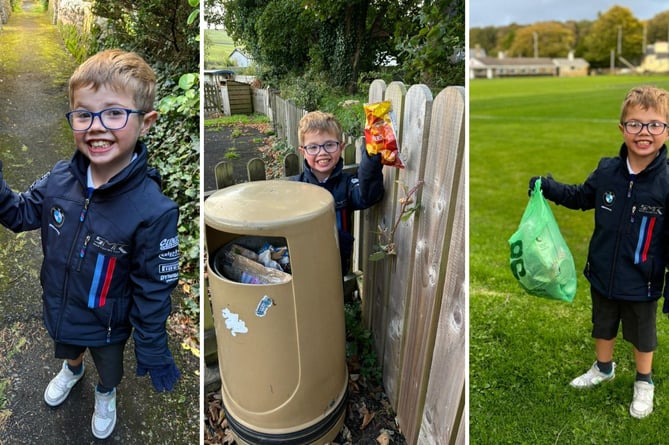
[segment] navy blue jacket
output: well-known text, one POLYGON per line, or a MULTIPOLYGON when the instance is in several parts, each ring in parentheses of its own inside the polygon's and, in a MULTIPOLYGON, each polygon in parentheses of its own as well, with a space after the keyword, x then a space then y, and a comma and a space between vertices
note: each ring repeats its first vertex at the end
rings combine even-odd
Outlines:
POLYGON ((601 159, 595 171, 590 174, 585 183, 578 185, 566 185, 550 179, 542 178, 542 190, 546 198, 572 209, 595 210, 595 225, 589 248, 588 258, 584 273, 593 288, 600 294, 612 299, 631 301, 653 301, 662 296, 669 245, 669 222, 665 217, 669 204, 669 168, 667 162, 667 147, 663 146, 655 160, 643 171, 631 176, 626 165, 627 147, 623 143, 618 157, 601 159))
POLYGON ((363 146, 361 159, 356 175, 343 171, 343 159, 341 159, 330 176, 322 183, 316 178, 305 160, 303 164, 303 172, 288 179, 314 184, 325 188, 333 195, 339 235, 339 244, 342 268, 342 273, 346 275, 350 266, 354 238, 352 234, 353 216, 353 211, 369 208, 383 198, 384 190, 381 155, 369 156, 363 146))
POLYGON ((95 347, 126 341, 133 330, 137 360, 140 365, 152 367, 171 364, 172 360, 168 347, 165 323, 171 309, 170 295, 178 280, 179 251, 177 234, 178 206, 161 193, 159 174, 147 165, 147 148, 139 142, 136 148, 137 158, 127 167, 108 182, 91 193, 87 191, 87 175, 88 159, 77 151, 70 161, 59 161, 49 173, 39 179, 24 193, 13 192, 2 178, 0 162, 0 223, 16 232, 40 228, 44 257, 40 277, 43 293, 43 317, 46 328, 55 341, 67 344, 95 347))

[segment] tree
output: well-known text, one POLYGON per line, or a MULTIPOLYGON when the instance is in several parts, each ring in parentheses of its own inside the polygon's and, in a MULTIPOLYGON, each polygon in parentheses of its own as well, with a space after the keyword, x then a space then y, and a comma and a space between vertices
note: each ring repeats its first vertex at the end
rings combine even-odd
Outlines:
MULTIPOLYGON (((236 42, 245 46, 262 67, 265 83, 276 84, 288 76, 305 76, 335 87, 344 87, 350 92, 354 91, 362 73, 380 69, 393 60, 409 74, 410 79, 422 78, 412 73, 445 73, 454 69, 448 65, 456 53, 464 54, 464 0, 333 0, 326 2, 315 0, 207 0, 206 21, 211 24, 223 23, 228 33, 236 42)), ((428 74, 425 78, 438 78, 438 75, 428 74)), ((462 78, 464 84, 464 64, 461 65, 462 78)))
POLYGON ((565 57, 574 48, 575 38, 573 31, 563 24, 556 22, 541 22, 519 29, 516 34, 514 40, 509 51, 511 56, 520 57, 534 57, 535 43, 538 51, 538 57, 565 57))
POLYGON ((628 8, 618 6, 614 6, 605 13, 600 15, 593 25, 590 33, 585 39, 586 52, 584 56, 593 67, 607 67, 610 62, 611 51, 615 51, 616 59, 621 56, 632 63, 639 63, 642 55, 642 23, 634 17, 628 8), (619 38, 621 49, 620 53, 618 49, 619 38))
POLYGON ((465 67, 464 63, 465 35, 465 4, 463 0, 438 0, 425 2, 418 15, 418 25, 420 29, 419 34, 407 36, 398 46, 402 51, 399 56, 403 57, 402 65, 409 83, 425 83, 436 88, 441 88, 450 85, 464 85, 465 67))
POLYGON ((647 34, 646 41, 650 44, 660 41, 669 41, 669 10, 664 12, 663 12, 656 15, 647 22, 647 34))
POLYGON ((106 29, 102 29, 102 35, 113 44, 139 52, 149 63, 170 61, 188 73, 198 71, 199 61, 199 22, 188 21, 194 11, 188 0, 144 0, 140 1, 126 0, 117 0, 112 2, 96 1, 91 9, 95 15, 106 19, 106 29))

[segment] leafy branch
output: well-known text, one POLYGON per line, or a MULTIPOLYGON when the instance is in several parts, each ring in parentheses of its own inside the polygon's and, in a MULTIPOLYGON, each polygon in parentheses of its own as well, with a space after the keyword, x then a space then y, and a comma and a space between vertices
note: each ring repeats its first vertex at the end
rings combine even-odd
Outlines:
POLYGON ((400 203, 399 213, 391 229, 379 225, 377 234, 379 243, 375 252, 370 255, 369 261, 378 261, 390 255, 396 255, 395 235, 400 223, 409 219, 414 213, 420 209, 420 203, 414 201, 414 197, 424 184, 424 180, 419 180, 412 188, 408 189, 406 185, 400 181, 396 181, 402 189, 404 196, 397 201, 400 203))

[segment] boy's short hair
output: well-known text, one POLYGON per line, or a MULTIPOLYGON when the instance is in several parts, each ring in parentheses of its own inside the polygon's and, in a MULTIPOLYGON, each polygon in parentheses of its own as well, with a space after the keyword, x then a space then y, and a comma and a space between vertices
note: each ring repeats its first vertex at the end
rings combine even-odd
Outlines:
POLYGON ((342 128, 336 117, 332 114, 319 111, 312 111, 303 116, 298 125, 298 140, 300 145, 303 145, 304 141, 304 134, 311 132, 324 132, 336 135, 338 140, 342 142, 342 128))
POLYGON ((669 121, 669 92, 664 89, 648 85, 633 87, 627 94, 622 104, 620 120, 623 123, 630 108, 637 106, 644 110, 653 109, 665 117, 665 121, 669 121))
POLYGON ((73 107, 74 93, 77 89, 91 87, 96 90, 102 86, 106 86, 116 91, 121 91, 131 94, 137 108, 146 112, 152 111, 155 98, 156 77, 152 68, 138 54, 117 49, 111 49, 102 51, 90 57, 75 70, 69 81, 69 96, 70 106, 73 107))

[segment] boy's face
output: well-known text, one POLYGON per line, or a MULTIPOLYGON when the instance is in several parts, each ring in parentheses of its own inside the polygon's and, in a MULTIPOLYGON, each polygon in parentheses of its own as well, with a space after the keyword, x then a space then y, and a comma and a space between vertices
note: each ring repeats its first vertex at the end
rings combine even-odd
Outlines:
MULTIPOLYGON (((618 124, 623 135, 624 141, 628 149, 628 154, 631 163, 635 161, 646 166, 653 160, 662 146, 669 138, 669 131, 665 125, 660 134, 651 134, 648 126, 644 125, 640 132, 635 134, 625 129, 624 124, 618 124)), ((628 123, 635 121, 641 124, 647 124, 653 122, 658 123, 667 124, 665 116, 652 108, 644 109, 638 106, 633 106, 627 112, 623 123, 628 123)))
POLYGON ((299 148, 300 151, 305 158, 307 163, 316 177, 321 181, 328 178, 338 163, 344 147, 344 143, 339 143, 338 149, 331 153, 326 152, 325 147, 320 147, 317 154, 313 155, 309 154, 303 147, 311 145, 323 145, 329 142, 340 142, 337 136, 328 132, 306 132, 303 137, 303 146, 299 148))
MULTIPOLYGON (((130 163, 136 143, 139 137, 147 132, 157 118, 157 112, 152 111, 143 115, 134 113, 128 115, 127 124, 123 128, 116 130, 109 130, 102 125, 99 117, 95 117, 90 128, 85 131, 74 131, 74 138, 77 149, 89 159, 93 173, 107 181, 130 163)), ((127 93, 114 90, 107 86, 102 86, 95 91, 91 86, 78 89, 73 93, 72 110, 83 110, 95 112, 110 108, 136 109, 132 96, 127 93)))

